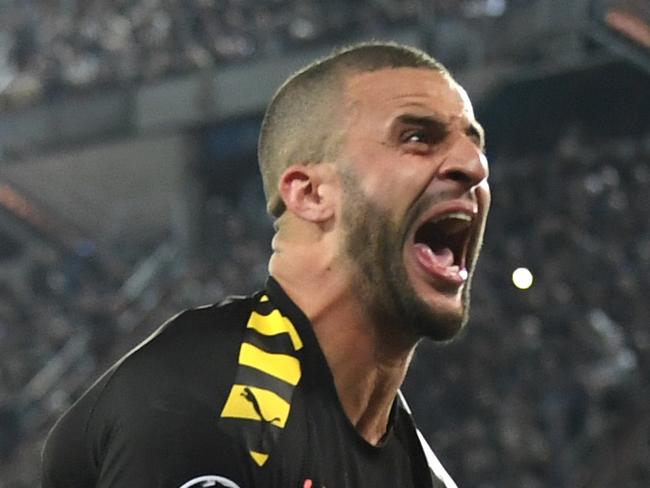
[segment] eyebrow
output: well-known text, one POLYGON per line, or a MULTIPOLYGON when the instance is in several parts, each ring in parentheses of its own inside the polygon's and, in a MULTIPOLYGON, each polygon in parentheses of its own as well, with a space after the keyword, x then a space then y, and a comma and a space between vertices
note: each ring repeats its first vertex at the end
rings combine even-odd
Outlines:
MULTIPOLYGON (((434 116, 426 116, 411 114, 402 114, 397 117, 396 120, 404 124, 423 126, 439 132, 447 132, 447 124, 440 119, 434 116)), ((464 131, 466 135, 476 141, 481 151, 484 151, 485 147, 485 135, 483 127, 476 121, 471 121, 467 128, 464 131)))

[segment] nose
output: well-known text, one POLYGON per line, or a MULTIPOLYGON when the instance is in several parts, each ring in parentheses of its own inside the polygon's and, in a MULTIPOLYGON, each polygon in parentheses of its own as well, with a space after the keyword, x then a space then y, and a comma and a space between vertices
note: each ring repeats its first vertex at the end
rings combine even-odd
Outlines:
POLYGON ((438 170, 438 177, 442 179, 450 180, 462 185, 470 189, 478 185, 482 182, 487 179, 489 173, 488 168, 488 163, 486 157, 473 140, 466 135, 462 135, 453 142, 438 170))

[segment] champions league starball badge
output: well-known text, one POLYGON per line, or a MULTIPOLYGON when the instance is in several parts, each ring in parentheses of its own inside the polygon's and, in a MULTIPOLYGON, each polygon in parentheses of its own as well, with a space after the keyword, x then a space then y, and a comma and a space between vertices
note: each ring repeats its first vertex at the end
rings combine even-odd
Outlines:
POLYGON ((213 475, 206 475, 191 479, 178 488, 202 488, 217 487, 236 488, 240 488, 238 484, 227 478, 221 476, 213 475))

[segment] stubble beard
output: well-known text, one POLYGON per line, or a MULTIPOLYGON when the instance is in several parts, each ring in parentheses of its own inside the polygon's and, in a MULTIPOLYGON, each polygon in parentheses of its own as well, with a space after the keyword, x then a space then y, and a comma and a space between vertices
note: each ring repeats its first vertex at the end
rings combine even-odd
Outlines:
POLYGON ((343 178, 346 198, 346 203, 343 214, 343 221, 346 231, 344 242, 344 251, 355 270, 353 274, 353 289, 358 295, 366 310, 377 324, 390 327, 401 327, 418 338, 426 337, 439 342, 452 340, 463 329, 468 319, 471 273, 462 290, 461 307, 457 310, 439 310, 426 303, 418 294, 410 282, 404 261, 403 249, 406 243, 408 226, 419 216, 418 206, 414 207, 413 217, 405 219, 403 226, 394 224, 385 211, 376 205, 363 193, 353 176, 347 175, 343 178))

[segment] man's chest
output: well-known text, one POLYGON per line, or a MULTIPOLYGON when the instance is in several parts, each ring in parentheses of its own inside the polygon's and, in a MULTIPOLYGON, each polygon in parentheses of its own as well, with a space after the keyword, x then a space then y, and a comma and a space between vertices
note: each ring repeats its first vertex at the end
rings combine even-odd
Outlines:
POLYGON ((420 458, 409 452, 408 444, 401 439, 397 432, 391 432, 385 444, 378 448, 367 444, 357 433, 347 419, 340 414, 336 407, 327 402, 313 403, 297 402, 290 421, 285 431, 274 448, 266 475, 280 483, 274 486, 305 488, 362 488, 366 487, 381 488, 406 488, 423 485, 414 483, 414 470, 418 470, 418 464, 411 460, 420 458))

